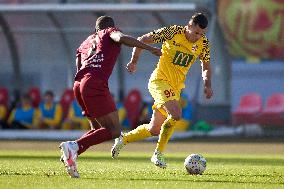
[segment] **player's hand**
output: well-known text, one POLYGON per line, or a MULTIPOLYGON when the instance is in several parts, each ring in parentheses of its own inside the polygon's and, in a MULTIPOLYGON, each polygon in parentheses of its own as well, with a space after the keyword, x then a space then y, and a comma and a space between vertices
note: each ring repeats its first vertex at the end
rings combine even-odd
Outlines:
POLYGON ((211 87, 204 87, 204 93, 206 98, 209 99, 213 96, 213 91, 211 87))
POLYGON ((157 56, 161 56, 162 54, 161 49, 160 48, 152 47, 152 49, 150 51, 151 53, 157 56))
POLYGON ((126 67, 126 68, 128 71, 128 72, 132 74, 136 72, 137 68, 137 63, 131 62, 129 62, 126 67))

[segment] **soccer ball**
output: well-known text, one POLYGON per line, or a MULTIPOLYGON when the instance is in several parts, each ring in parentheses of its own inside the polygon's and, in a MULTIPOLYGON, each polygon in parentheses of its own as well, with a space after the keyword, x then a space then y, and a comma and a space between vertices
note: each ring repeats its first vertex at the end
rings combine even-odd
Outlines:
POLYGON ((188 173, 193 175, 202 174, 206 169, 206 160, 202 155, 198 154, 190 154, 185 160, 184 165, 188 173))

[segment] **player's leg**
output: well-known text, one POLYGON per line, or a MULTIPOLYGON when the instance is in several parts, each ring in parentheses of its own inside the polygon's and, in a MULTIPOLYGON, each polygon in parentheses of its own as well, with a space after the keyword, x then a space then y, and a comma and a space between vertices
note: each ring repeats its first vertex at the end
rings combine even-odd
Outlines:
POLYGON ((118 115, 117 111, 115 111, 99 118, 90 118, 90 121, 94 123, 95 122, 99 122, 102 127, 98 129, 93 129, 79 139, 75 141, 69 141, 61 143, 60 146, 61 150, 63 154, 61 159, 64 163, 67 169, 67 173, 73 178, 75 178, 79 177, 77 170, 76 160, 78 155, 79 155, 85 151, 91 146, 110 140, 119 136, 121 131, 121 128, 119 122, 118 115))
POLYGON ((172 87, 168 82, 161 80, 153 80, 155 81, 150 81, 148 87, 151 94, 155 100, 155 102, 154 106, 163 114, 167 116, 167 118, 162 124, 159 136, 159 140, 157 144, 157 147, 151 159, 152 162, 156 165, 160 167, 165 168, 166 164, 163 157, 163 152, 168 141, 174 130, 174 125, 176 121, 177 120, 178 120, 181 114, 181 109, 179 105, 178 101, 180 97, 180 91, 172 87))
POLYGON ((138 141, 151 136, 155 136, 159 135, 161 126, 164 121, 165 121, 166 117, 159 111, 155 109, 153 112, 150 123, 148 124, 144 124, 139 126, 135 129, 123 135, 123 140, 124 144, 130 143, 131 142, 138 141))
POLYGON ((176 122, 176 121, 180 120, 182 112, 179 102, 176 100, 172 100, 167 102, 163 105, 163 107, 166 111, 168 113, 168 117, 167 118, 163 124, 161 128, 161 131, 159 136, 159 140, 157 144, 156 150, 161 151, 159 152, 164 152, 165 148, 165 147, 174 131, 174 126, 176 122))
POLYGON ((148 84, 148 87, 149 91, 155 102, 155 104, 153 107, 154 110, 150 124, 144 124, 138 127, 132 131, 127 133, 115 140, 115 144, 112 148, 111 153, 113 158, 117 157, 120 151, 126 143, 132 142, 134 141, 141 140, 148 137, 159 134, 160 128, 163 122, 165 121, 166 117, 163 116, 160 111, 157 111, 157 107, 156 104, 158 104, 162 105, 168 99, 165 97, 164 91, 168 89, 170 85, 166 84, 161 81, 157 81, 151 82, 151 80, 148 84))
POLYGON ((162 123, 165 121, 166 117, 159 111, 154 109, 151 120, 149 124, 144 124, 139 126, 135 129, 127 133, 125 133, 115 140, 115 142, 111 150, 111 154, 112 158, 116 158, 119 154, 120 150, 128 143, 136 141, 142 140, 149 137, 159 135, 160 130, 162 123))
POLYGON ((83 113, 85 117, 86 116, 88 115, 87 108, 85 105, 84 101, 83 100, 81 90, 83 84, 84 87, 84 82, 82 85, 81 82, 77 81, 74 82, 73 90, 75 98, 82 110, 82 115, 83 113))
POLYGON ((89 120, 89 124, 90 124, 92 131, 94 129, 98 129, 102 127, 102 126, 97 120, 93 121, 89 120))
MULTIPOLYGON (((71 178, 78 178, 79 176, 79 174, 77 170, 76 160, 78 155, 77 152, 79 148, 78 147, 77 143, 73 141, 65 141, 67 142, 62 142, 59 146, 59 147, 61 150, 62 154, 60 160, 61 161, 64 163, 67 172, 71 178)), ((74 93, 74 95, 79 104, 83 110, 86 109, 86 108, 83 102, 80 90, 81 83, 77 81, 75 81, 73 89, 74 93)))
POLYGON ((91 146, 111 139, 120 135, 120 128, 118 114, 116 108, 115 103, 111 94, 109 91, 107 83, 99 80, 92 75, 85 75, 81 82, 80 91, 85 110, 87 113, 92 126, 96 128, 91 130, 85 135, 79 139, 77 141, 79 145, 79 149, 78 154, 80 154, 84 151, 91 146))
MULTIPOLYGON (((81 138, 86 136, 92 133, 96 130, 100 128, 101 128, 101 126, 96 120, 92 121, 89 119, 88 118, 88 123, 91 128, 92 129, 82 135, 81 138)), ((87 125, 88 124, 84 123, 84 127, 82 128, 87 129, 88 129, 87 125)))
POLYGON ((163 157, 163 153, 168 142, 170 138, 174 131, 174 128, 176 121, 180 119, 181 115, 181 109, 179 104, 177 100, 170 100, 172 101, 168 101, 163 105, 163 109, 167 112, 168 116, 167 118, 162 125, 161 130, 159 135, 159 139, 154 153, 151 159, 151 160, 155 165, 160 167, 162 168, 166 168, 167 165, 163 157))
POLYGON ((108 114, 95 119, 89 119, 93 122, 94 122, 98 121, 102 126, 101 128, 97 129, 90 133, 86 135, 77 140, 76 141, 78 145, 78 155, 79 155, 85 151, 91 146, 110 140, 114 138, 119 137, 121 131, 121 127, 119 123, 118 115, 117 111, 108 114))
POLYGON ((76 99, 78 102, 83 111, 82 112, 87 118, 88 116, 88 121, 91 127, 91 130, 85 133, 82 137, 84 137, 92 133, 96 130, 101 128, 101 124, 97 122, 94 118, 95 117, 105 115, 116 110, 114 102, 111 95, 108 90, 107 85, 107 84, 95 79, 94 77, 90 75, 86 75, 81 80, 81 82, 75 82, 74 87, 74 91, 76 99), (100 112, 101 109, 104 112, 100 112))
POLYGON ((142 125, 138 127, 134 130, 128 133, 127 133, 115 140, 115 143, 111 150, 113 158, 117 157, 120 151, 126 143, 135 141, 140 140, 153 135, 158 135, 160 131, 162 125, 166 119, 168 115, 167 113, 162 107, 166 102, 178 99, 179 94, 174 92, 174 91, 170 85, 166 82, 161 80, 156 80, 154 81, 150 81, 148 85, 148 87, 149 91, 155 102, 153 108, 155 110, 152 118, 150 124, 144 125, 142 125))
MULTIPOLYGON (((81 92, 84 86, 85 86, 84 83, 85 85, 84 79, 81 85, 81 82, 77 81, 74 82, 73 90, 75 98, 80 106, 82 110, 82 114, 84 114, 84 116, 88 116, 89 114, 87 110, 87 108, 83 99, 82 93, 81 92)), ((91 130, 85 133, 82 137, 91 133, 95 131, 93 130, 96 129, 100 128, 100 126, 97 122, 93 122, 93 124, 88 118, 89 125, 90 123, 91 130)))
MULTIPOLYGON (((90 78, 92 77, 87 77, 82 79, 80 80, 82 81, 75 81, 73 89, 75 98, 81 107, 83 111, 84 115, 89 116, 94 112, 90 111, 94 107, 88 105, 87 102, 90 102, 92 105, 94 96, 91 96, 89 100, 88 95, 89 93, 93 94, 97 94, 93 91, 89 91, 89 84, 90 86, 92 80, 90 78)), ((67 142, 62 142, 59 147, 60 147, 62 154, 61 158, 60 159, 64 164, 66 167, 67 172, 70 176, 71 177, 75 178, 79 177, 77 170, 76 160, 78 155, 79 147, 76 141, 65 141, 67 142)), ((85 137, 93 133, 96 130, 92 127, 97 127, 97 123, 93 122, 93 124, 91 124, 92 129, 84 135, 81 137, 85 137)))

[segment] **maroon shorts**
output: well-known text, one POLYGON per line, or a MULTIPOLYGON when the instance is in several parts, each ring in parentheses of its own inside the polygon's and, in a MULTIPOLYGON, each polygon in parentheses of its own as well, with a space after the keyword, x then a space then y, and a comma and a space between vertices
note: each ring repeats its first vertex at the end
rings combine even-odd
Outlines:
POLYGON ((76 81, 75 81, 73 89, 75 96, 75 97, 82 109, 84 114, 88 117, 93 118, 98 118, 102 116, 106 115, 112 112, 116 111, 116 106, 112 96, 109 90, 107 82, 96 79, 94 75, 90 74, 85 74, 80 80, 76 81))

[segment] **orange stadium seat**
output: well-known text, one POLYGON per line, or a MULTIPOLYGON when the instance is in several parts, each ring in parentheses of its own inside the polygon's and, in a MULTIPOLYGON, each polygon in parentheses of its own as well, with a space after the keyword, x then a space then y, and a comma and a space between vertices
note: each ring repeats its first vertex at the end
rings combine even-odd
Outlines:
POLYGON ((29 87, 28 93, 32 100, 32 103, 33 107, 38 107, 41 101, 41 93, 39 88, 37 87, 31 87, 30 89, 29 87))
POLYGON ((257 117, 259 114, 262 108, 262 100, 261 96, 257 93, 251 93, 241 96, 239 105, 236 109, 232 114, 233 124, 238 125, 238 124, 242 124, 257 123, 257 117))
POLYGON ((141 110, 142 103, 142 99, 141 95, 139 91, 135 89, 134 89, 129 92, 124 101, 124 106, 126 110, 128 119, 129 119, 130 127, 132 128, 136 128, 137 126, 138 120, 141 110))
POLYGON ((265 105, 259 116, 258 123, 264 125, 280 125, 284 126, 284 93, 277 93, 273 94, 267 98, 265 105))
POLYGON ((8 105, 9 98, 8 95, 8 89, 4 88, 0 88, 0 104, 1 104, 7 107, 8 105))
POLYGON ((62 95, 60 100, 60 104, 62 107, 63 114, 63 118, 67 118, 66 117, 68 113, 69 107, 72 102, 74 99, 74 94, 72 89, 65 89, 64 93, 62 95))

